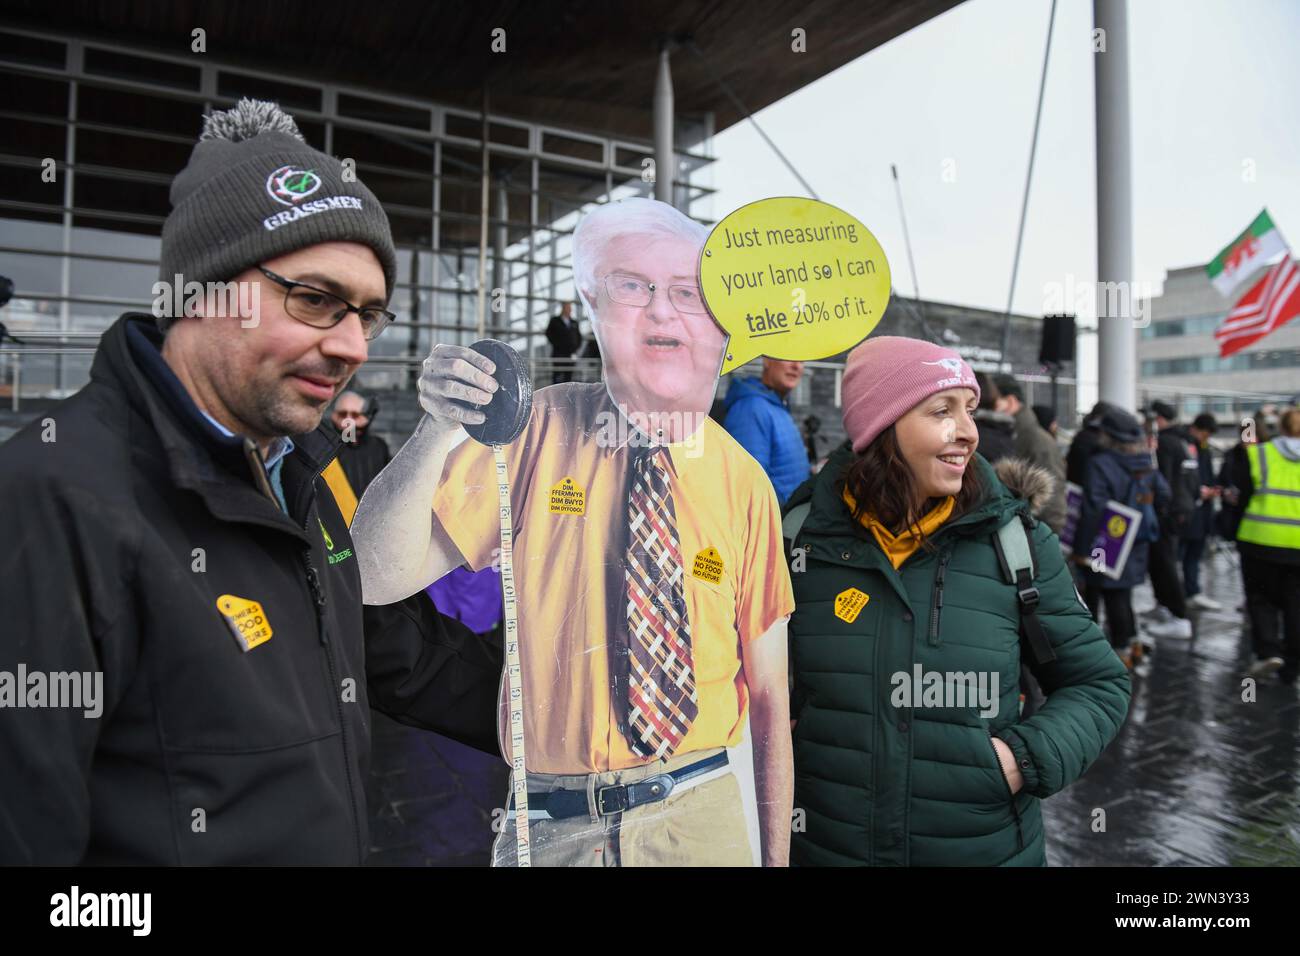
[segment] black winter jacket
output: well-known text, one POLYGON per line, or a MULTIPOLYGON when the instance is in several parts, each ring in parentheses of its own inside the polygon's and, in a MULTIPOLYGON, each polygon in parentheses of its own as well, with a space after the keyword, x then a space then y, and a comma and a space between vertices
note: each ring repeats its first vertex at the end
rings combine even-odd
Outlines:
POLYGON ((326 427, 299 437, 280 469, 288 515, 275 502, 255 446, 212 429, 163 361, 152 317, 126 314, 104 335, 87 386, 0 446, 0 609, 0 671, 101 673, 100 716, 70 706, 0 710, 0 864, 356 864, 368 851, 365 781, 370 747, 370 702, 405 722, 442 730, 492 751, 499 662, 465 628, 413 602, 367 611, 364 640, 361 589, 348 528, 320 474, 336 453, 326 427), (223 611, 232 597, 257 604, 241 622, 269 626, 269 638, 245 651, 223 611))

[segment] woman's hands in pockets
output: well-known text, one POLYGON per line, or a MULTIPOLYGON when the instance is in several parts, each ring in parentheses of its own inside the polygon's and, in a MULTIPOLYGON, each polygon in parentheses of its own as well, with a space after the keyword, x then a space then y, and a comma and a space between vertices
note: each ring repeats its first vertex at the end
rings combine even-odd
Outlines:
POLYGON ((1024 787, 1024 778, 1018 766, 1013 752, 1007 744, 999 738, 992 737, 992 743, 1005 779, 1013 795, 1019 792, 1024 787))

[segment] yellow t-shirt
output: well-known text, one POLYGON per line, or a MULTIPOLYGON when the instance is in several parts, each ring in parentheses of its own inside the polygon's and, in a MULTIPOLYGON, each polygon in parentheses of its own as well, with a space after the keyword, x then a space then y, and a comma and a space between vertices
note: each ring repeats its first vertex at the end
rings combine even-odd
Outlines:
MULTIPOLYGON (((570 774, 626 769, 649 761, 632 753, 618 725, 619 711, 611 693, 609 634, 626 619, 625 567, 629 427, 611 402, 604 384, 565 383, 538 390, 525 434, 505 449, 510 481, 528 770, 541 773, 570 774)), ((691 441, 669 445, 672 495, 685 571, 684 586, 699 712, 676 754, 739 744, 748 698, 740 649, 794 610, 793 593, 783 552, 779 509, 773 488, 758 464, 716 422, 707 419, 691 441)), ((468 440, 451 451, 432 508, 473 571, 492 565, 499 548, 499 509, 492 450, 468 440)), ((501 707, 501 739, 509 737, 504 698, 501 707)))

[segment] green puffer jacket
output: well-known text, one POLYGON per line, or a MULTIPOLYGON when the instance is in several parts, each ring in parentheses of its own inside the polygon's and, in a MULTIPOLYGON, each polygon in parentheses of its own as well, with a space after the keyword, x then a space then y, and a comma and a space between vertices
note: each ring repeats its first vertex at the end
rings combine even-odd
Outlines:
POLYGON ((1046 525, 1037 522, 1031 535, 1038 561, 1039 615, 1057 659, 1034 673, 1048 699, 1036 714, 1022 721, 1019 706, 1019 611, 1015 592, 1000 570, 991 535, 1029 506, 1009 492, 982 458, 975 456, 989 494, 983 503, 930 535, 936 551, 918 550, 896 572, 872 537, 857 534, 837 482, 853 455, 846 444, 788 501, 787 512, 806 502, 812 506, 794 543, 792 572, 797 609, 789 622, 794 719, 795 818, 792 865, 1046 865, 1040 801, 1076 781, 1116 734, 1127 713, 1131 688, 1128 673, 1079 599, 1056 537, 1046 525), (1012 748, 1026 784, 1013 798, 990 740, 995 734, 1012 748))

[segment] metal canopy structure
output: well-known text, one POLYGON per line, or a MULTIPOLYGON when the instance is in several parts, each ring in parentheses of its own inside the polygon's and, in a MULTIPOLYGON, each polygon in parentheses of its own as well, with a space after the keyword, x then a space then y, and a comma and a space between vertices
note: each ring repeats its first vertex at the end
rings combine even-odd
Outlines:
MULTIPOLYGON (((70 0, 54 8, 42 0, 0 0, 0 71, 8 95, 0 108, 9 136, 0 145, 0 254, 23 258, 19 284, 33 332, 69 346, 69 336, 95 334, 122 305, 143 305, 131 286, 150 271, 170 178, 184 164, 202 113, 248 95, 278 100, 294 113, 309 141, 336 155, 354 157, 389 212, 404 264, 395 302, 402 319, 374 356, 408 362, 425 352, 432 337, 500 334, 532 354, 548 312, 573 295, 567 240, 576 216, 591 204, 651 192, 708 223, 710 185, 695 174, 709 165, 711 136, 957 4, 957 0, 816 0, 793 7, 779 0, 429 3, 397 0, 379 6, 338 2, 146 0, 123 4, 70 0), (45 189, 32 174, 50 156, 66 170, 58 190, 45 189), (649 157, 657 160, 654 187, 641 174, 649 157), (57 228, 31 243, 33 221, 57 228), (502 307, 487 311, 488 289, 502 307), (42 273, 44 288, 22 281, 42 273), (96 261, 104 277, 88 280, 96 261)), ((1103 282, 1131 281, 1125 0, 1095 0, 1095 22, 1110 34, 1112 49, 1097 66, 1099 269, 1103 282)), ((1134 371, 1131 317, 1114 315, 1101 322, 1101 392, 1131 405, 1134 371)), ((59 355, 51 384, 60 393, 78 384, 59 355)))
POLYGON ((718 87, 718 78, 739 92, 750 111, 757 111, 954 6, 960 0, 814 0, 797 4, 776 0, 671 0, 642 2, 579 0, 561 2, 385 0, 382 5, 300 0, 222 0, 133 0, 129 3, 105 3, 101 0, 2 0, 0 16, 11 24, 189 55, 193 29, 204 29, 207 54, 232 63, 292 74, 304 81, 341 82, 478 110, 484 86, 490 90, 494 112, 614 137, 650 140, 657 59, 665 41, 690 42, 701 55, 682 49, 672 62, 675 103, 678 114, 713 113, 713 129, 722 130, 744 118, 718 87), (805 30, 806 52, 792 53, 792 32, 805 30), (505 52, 492 51, 497 38, 505 52))
POLYGON ((30 342, 11 360, 24 363, 23 392, 62 395, 83 383, 91 345, 111 320, 126 308, 148 309, 171 177, 184 166, 206 110, 226 108, 243 95, 277 100, 293 114, 310 144, 351 159, 390 215, 401 268, 392 305, 400 319, 371 352, 372 378, 410 368, 435 340, 468 341, 488 333, 506 338, 530 356, 546 350, 540 332, 561 301, 573 299, 569 236, 582 209, 625 196, 658 194, 701 221, 710 221, 711 135, 951 7, 957 0, 816 0, 793 9, 777 0, 645 3, 420 3, 398 0, 377 6, 342 2, 145 0, 124 4, 0 0, 0 119, 8 134, 0 142, 0 271, 14 276, 19 290, 7 318, 30 342), (55 184, 40 178, 49 157, 58 164, 55 184), (650 157, 658 159, 654 186, 642 173, 650 157))

